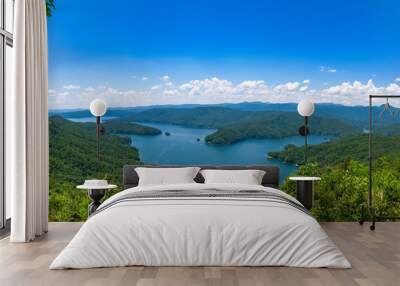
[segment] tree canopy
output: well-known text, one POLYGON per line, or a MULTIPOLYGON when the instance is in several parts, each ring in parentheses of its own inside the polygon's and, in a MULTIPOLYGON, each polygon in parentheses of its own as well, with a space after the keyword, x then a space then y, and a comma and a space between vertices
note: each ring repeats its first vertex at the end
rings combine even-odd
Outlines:
POLYGON ((46 12, 48 17, 50 17, 52 15, 52 11, 56 9, 55 2, 55 0, 46 0, 46 12))

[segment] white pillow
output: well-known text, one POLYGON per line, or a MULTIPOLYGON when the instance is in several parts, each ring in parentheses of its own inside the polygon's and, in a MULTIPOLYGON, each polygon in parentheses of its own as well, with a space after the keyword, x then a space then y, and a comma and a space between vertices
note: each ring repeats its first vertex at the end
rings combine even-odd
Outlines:
POLYGON ((193 167, 171 168, 156 168, 137 167, 135 170, 139 177, 138 186, 154 185, 177 184, 194 183, 194 179, 198 173, 200 169, 199 167, 193 167))
POLYGON ((261 185, 264 176, 266 172, 261 170, 225 170, 205 169, 200 172, 204 178, 206 184, 215 183, 221 183, 240 184, 257 185, 261 185))

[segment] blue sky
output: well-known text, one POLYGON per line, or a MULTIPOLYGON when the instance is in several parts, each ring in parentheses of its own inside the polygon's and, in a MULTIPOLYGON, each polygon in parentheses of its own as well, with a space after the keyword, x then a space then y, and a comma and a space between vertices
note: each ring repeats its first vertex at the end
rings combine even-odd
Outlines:
POLYGON ((57 9, 48 21, 49 41, 50 102, 51 108, 84 107, 95 97, 102 97, 114 106, 122 106, 193 102, 202 103, 253 100, 276 102, 295 102, 304 97, 317 101, 350 104, 364 104, 367 92, 400 92, 400 23, 400 0, 337 0, 319 1, 315 0, 251 1, 163 1, 125 0, 112 2, 103 0, 56 0, 57 9))

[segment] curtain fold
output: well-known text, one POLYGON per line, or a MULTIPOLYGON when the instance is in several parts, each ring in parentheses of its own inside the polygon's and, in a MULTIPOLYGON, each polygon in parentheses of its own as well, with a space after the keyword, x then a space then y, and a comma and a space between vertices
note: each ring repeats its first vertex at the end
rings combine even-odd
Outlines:
POLYGON ((46 232, 48 228, 48 112, 47 108, 48 88, 47 29, 45 0, 16 0, 15 4, 14 35, 14 50, 13 93, 8 99, 10 108, 6 114, 6 136, 10 136, 7 141, 6 150, 6 165, 9 170, 6 175, 7 186, 11 188, 11 231, 10 242, 26 242, 30 241, 46 232))

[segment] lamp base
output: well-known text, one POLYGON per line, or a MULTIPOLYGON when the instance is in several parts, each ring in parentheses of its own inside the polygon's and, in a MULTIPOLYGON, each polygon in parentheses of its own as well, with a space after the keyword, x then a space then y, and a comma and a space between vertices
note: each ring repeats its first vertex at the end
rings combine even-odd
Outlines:
POLYGON ((88 191, 88 195, 92 201, 89 205, 88 208, 88 216, 89 216, 94 212, 98 209, 97 208, 101 205, 101 200, 104 196, 106 192, 106 189, 89 189, 88 191))

